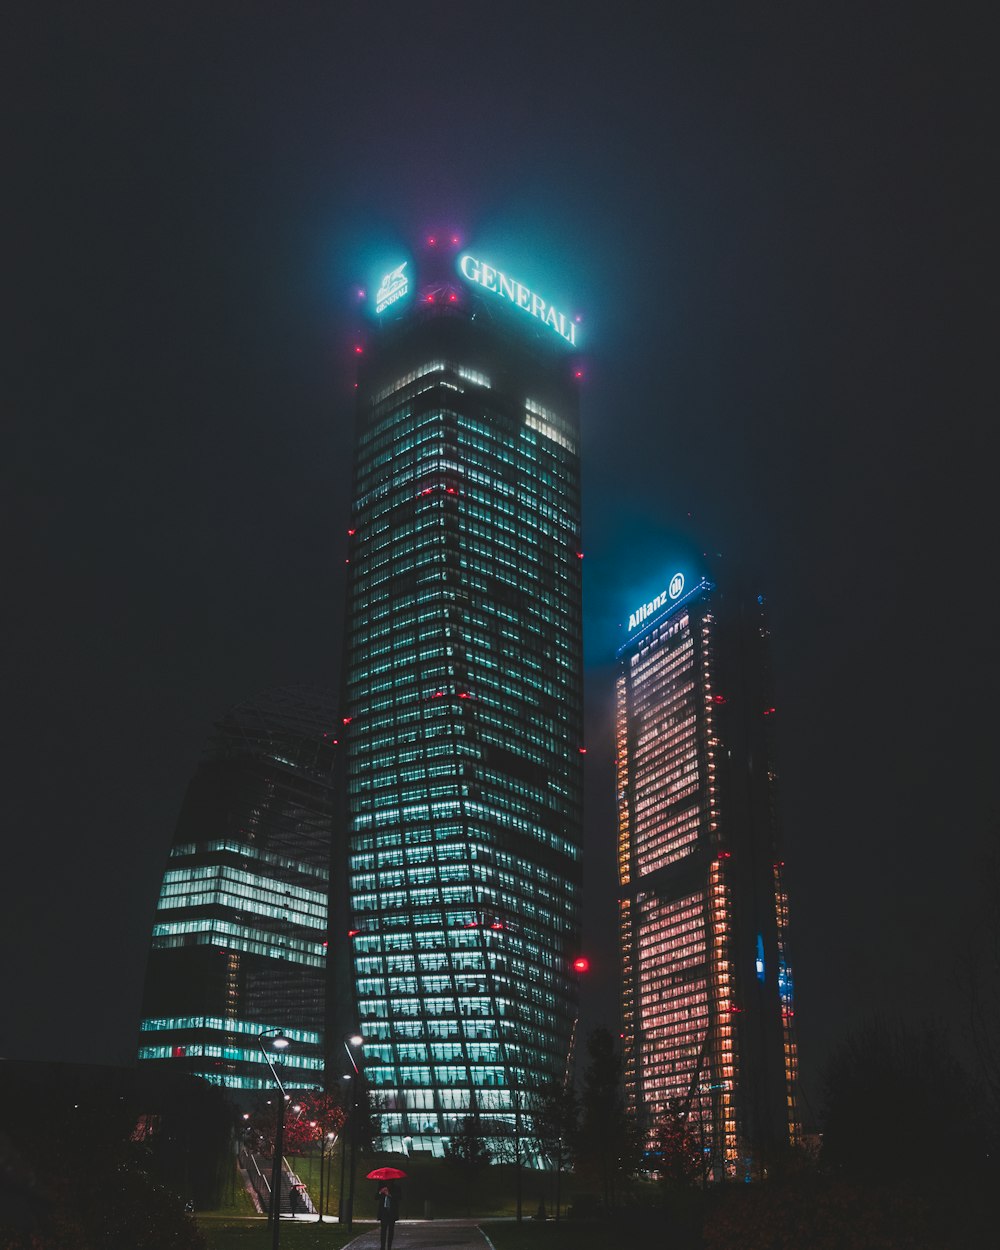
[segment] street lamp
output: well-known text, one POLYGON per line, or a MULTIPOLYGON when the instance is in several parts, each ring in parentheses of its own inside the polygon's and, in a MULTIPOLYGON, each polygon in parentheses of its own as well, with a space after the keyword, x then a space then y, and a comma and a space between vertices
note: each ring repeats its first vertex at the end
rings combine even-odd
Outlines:
MULTIPOLYGON (((350 1231, 353 1227, 353 1209, 355 1186, 357 1131, 358 1090, 360 1071, 353 1051, 363 1045, 364 1038, 358 1034, 344 1035, 343 1044, 351 1064, 350 1083, 351 1094, 350 1107, 350 1169, 349 1188, 346 1209, 346 1220, 343 1221, 350 1231)), ((341 1193, 343 1190, 343 1155, 342 1158, 342 1184, 341 1193)))
MULTIPOLYGON (((346 1130, 349 1117, 349 1111, 341 1128, 340 1139, 341 1148, 340 1152, 341 1158, 338 1197, 338 1222, 343 1223, 346 1209, 345 1198, 345 1183, 347 1148, 347 1141, 346 1130)), ((342 1081, 349 1084, 352 1080, 352 1074, 346 1073, 341 1077, 342 1081)))
POLYGON ((280 1208, 282 1169, 284 1114, 284 1108, 287 1095, 274 1067, 269 1053, 264 1044, 265 1040, 269 1040, 272 1048, 280 1053, 290 1045, 289 1040, 281 1029, 263 1031, 258 1036, 258 1042, 278 1091, 276 1124, 274 1146, 269 1217, 272 1222, 272 1250, 279 1250, 280 1224, 280 1208))
POLYGON ((322 1223, 329 1207, 329 1194, 331 1183, 332 1157, 328 1159, 328 1155, 332 1156, 332 1149, 338 1135, 332 1131, 323 1132, 321 1127, 320 1144, 320 1164, 318 1222, 322 1223), (325 1186, 325 1206, 324 1203, 324 1184, 325 1186))

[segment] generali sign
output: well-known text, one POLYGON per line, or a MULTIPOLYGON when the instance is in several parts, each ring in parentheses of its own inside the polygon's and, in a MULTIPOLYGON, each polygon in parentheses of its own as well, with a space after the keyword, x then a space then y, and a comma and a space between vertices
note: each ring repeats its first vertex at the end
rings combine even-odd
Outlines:
POLYGON ((501 271, 469 254, 463 254, 459 261, 459 270, 468 282, 479 284, 487 290, 510 302, 552 329, 571 345, 576 346, 576 324, 572 319, 525 286, 501 271))

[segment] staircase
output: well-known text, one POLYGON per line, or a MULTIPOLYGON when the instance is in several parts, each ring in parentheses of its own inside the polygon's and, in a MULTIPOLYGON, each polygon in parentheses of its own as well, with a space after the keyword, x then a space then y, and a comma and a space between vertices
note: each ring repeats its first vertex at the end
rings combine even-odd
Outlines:
MULTIPOLYGON (((262 1153, 242 1151, 239 1157, 240 1165, 245 1174, 259 1209, 263 1214, 271 1210, 271 1182, 273 1166, 273 1158, 262 1153)), ((308 1192, 295 1173, 290 1170, 287 1159, 282 1160, 281 1185, 277 1209, 281 1216, 291 1215, 316 1214, 316 1208, 308 1192)))

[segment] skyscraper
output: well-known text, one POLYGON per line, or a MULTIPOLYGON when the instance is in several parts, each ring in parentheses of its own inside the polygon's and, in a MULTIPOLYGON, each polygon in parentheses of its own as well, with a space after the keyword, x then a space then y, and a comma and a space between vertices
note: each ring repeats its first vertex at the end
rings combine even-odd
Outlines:
POLYGON ((156 911, 144 990, 139 1059, 170 1064, 232 1089, 273 1088, 257 1039, 263 1031, 282 1028, 292 1043, 283 1058, 285 1085, 308 1088, 322 1084, 324 1063, 323 1034, 330 843, 333 817, 333 745, 336 731, 334 699, 324 692, 302 685, 271 691, 234 708, 216 725, 210 751, 190 783, 180 813, 156 911))
POLYGON ((791 970, 787 946, 787 907, 777 818, 773 731, 776 714, 770 689, 767 628, 763 597, 743 598, 702 578, 687 582, 679 571, 664 581, 663 590, 630 614, 616 681, 616 761, 626 1097, 652 1145, 658 1118, 668 1115, 683 1120, 695 1132, 708 1174, 715 1177, 756 1175, 778 1148, 798 1140, 797 1067, 791 970))
POLYGON ((582 791, 582 634, 578 406, 572 354, 576 323, 506 273, 444 240, 428 245, 419 282, 400 263, 379 283, 375 306, 385 314, 360 358, 354 488, 350 527, 344 684, 347 798, 343 834, 350 958, 340 960, 336 1015, 344 1031, 358 1027, 365 1038, 365 1076, 380 1100, 383 1141, 389 1148, 432 1150, 436 1155, 470 1115, 488 1138, 524 1130, 525 1093, 546 1078, 562 1076, 577 1011, 572 959, 578 954, 582 791))

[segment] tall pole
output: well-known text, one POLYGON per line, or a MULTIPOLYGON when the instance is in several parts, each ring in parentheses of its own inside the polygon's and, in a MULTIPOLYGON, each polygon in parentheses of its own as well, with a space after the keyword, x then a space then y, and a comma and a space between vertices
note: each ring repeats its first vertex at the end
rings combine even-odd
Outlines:
POLYGON ((278 1100, 271 1189, 272 1225, 272 1250, 279 1250, 281 1193, 282 1187, 282 1174, 284 1111, 285 1098, 282 1093, 278 1100))
POLYGON ((328 1215, 330 1183, 331 1182, 328 1155, 332 1150, 330 1139, 334 1134, 324 1131, 320 1139, 320 1168, 319 1191, 319 1213, 318 1222, 323 1222, 325 1213, 328 1215))
POLYGON ((561 1127, 560 1128, 557 1147, 557 1166, 555 1190, 555 1218, 557 1225, 560 1221, 561 1180, 563 1157, 563 1141, 561 1127))
POLYGON ((521 1097, 520 1088, 517 1084, 517 1079, 512 1068, 511 1074, 514 1078, 512 1083, 514 1087, 512 1091, 514 1100, 514 1131, 515 1165, 516 1210, 516 1219, 518 1223, 522 1223, 522 1169, 521 1146, 521 1097))
POLYGON ((354 1073, 351 1084, 350 1152, 350 1163, 349 1186, 347 1209, 347 1229, 352 1231, 353 1223, 353 1212, 355 1189, 356 1163, 358 1091, 358 1072, 354 1073))
POLYGON ((325 1135, 320 1138, 319 1179, 319 1184, 318 1218, 317 1222, 323 1222, 323 1199, 324 1165, 325 1135))
POLYGON ((342 1129, 341 1136, 341 1153, 340 1180, 338 1195, 338 1202, 339 1220, 342 1224, 345 1219, 346 1208, 345 1199, 345 1180, 347 1149, 347 1143, 342 1129))
MULTIPOLYGON (((349 1125, 350 1131, 350 1166, 349 1187, 346 1211, 346 1225, 349 1231, 353 1229, 353 1211, 355 1187, 357 1138, 358 1098, 358 1088, 360 1072, 354 1053, 354 1048, 363 1045, 363 1038, 357 1034, 344 1036, 343 1043, 352 1067, 351 1080, 351 1101, 349 1125)), ((342 1161, 342 1178, 343 1176, 343 1159, 342 1161)))
POLYGON ((273 1048, 282 1050, 290 1044, 281 1029, 265 1031, 258 1035, 258 1042, 278 1091, 276 1125, 272 1166, 272 1173, 269 1218, 272 1222, 272 1250, 279 1250, 280 1226, 280 1210, 283 1144, 285 1090, 278 1076, 264 1042, 269 1039, 273 1048))

